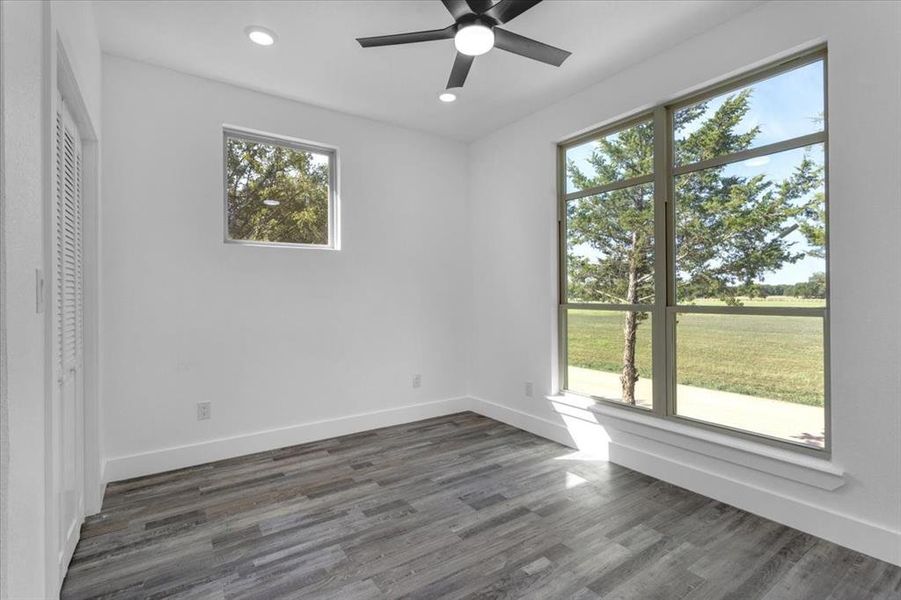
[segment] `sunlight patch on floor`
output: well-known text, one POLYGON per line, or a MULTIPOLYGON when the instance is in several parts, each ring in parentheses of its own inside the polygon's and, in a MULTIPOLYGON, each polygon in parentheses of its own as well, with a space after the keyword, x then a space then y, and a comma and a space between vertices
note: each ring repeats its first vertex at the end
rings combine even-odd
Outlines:
POLYGON ((580 476, 570 472, 566 472, 566 489, 571 489, 579 486, 589 481, 580 476))
POLYGON ((579 450, 568 454, 556 457, 554 460, 588 461, 594 462, 601 461, 606 461, 607 457, 596 451, 588 450, 579 450))

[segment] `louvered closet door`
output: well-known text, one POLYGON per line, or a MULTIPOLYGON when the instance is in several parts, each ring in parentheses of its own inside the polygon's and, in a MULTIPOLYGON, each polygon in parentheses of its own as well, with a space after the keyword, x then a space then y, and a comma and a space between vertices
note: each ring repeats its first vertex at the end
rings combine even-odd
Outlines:
POLYGON ((83 292, 82 155, 81 140, 77 127, 64 102, 60 99, 57 120, 56 186, 54 291, 56 298, 54 309, 55 367, 59 389, 54 395, 53 436, 55 448, 54 482, 59 501, 59 550, 61 563, 67 564, 77 538, 83 506, 83 357, 83 292))

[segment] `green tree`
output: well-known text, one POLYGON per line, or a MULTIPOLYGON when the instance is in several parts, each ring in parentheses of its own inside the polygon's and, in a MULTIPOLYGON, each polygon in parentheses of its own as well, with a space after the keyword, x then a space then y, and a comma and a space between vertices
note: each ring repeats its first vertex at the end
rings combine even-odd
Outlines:
POLYGON ((757 287, 759 288, 760 296, 764 298, 771 296, 784 296, 791 295, 789 292, 791 287, 793 290, 793 285, 783 284, 761 284, 757 287))
MULTIPOLYGON (((821 195, 814 193, 822 183, 822 169, 807 153, 789 178, 777 183, 762 175, 747 177, 727 175, 725 166, 692 172, 675 178, 675 263, 678 299, 683 302, 702 297, 718 298, 731 305, 740 304, 739 296, 762 294, 758 282, 763 275, 802 258, 809 252, 796 250, 788 235, 799 229, 816 253, 823 247, 821 195)), ((654 288, 654 215, 653 186, 648 183, 570 202, 567 208, 568 230, 568 294, 574 301, 628 304, 653 302, 654 288)), ((751 89, 730 96, 708 117, 706 102, 675 112, 676 159, 682 165, 750 148, 760 129, 738 132, 740 123, 750 109, 751 89)), ((571 160, 567 165, 569 179, 581 190, 653 171, 653 127, 647 122, 598 141, 584 171, 571 160)), ((638 328, 648 318, 646 313, 626 311, 623 322, 622 397, 625 403, 634 404, 638 373, 635 362, 635 345, 638 328)))
MULTIPOLYGON (((570 204, 567 208, 569 247, 588 246, 597 258, 569 252, 569 296, 576 300, 624 304, 644 303, 653 300, 654 212, 653 185, 640 185, 585 198, 570 204)), ((570 162, 569 175, 574 185, 581 189, 653 172, 653 126, 648 122, 625 130, 614 137, 602 139, 588 161, 594 172, 587 176, 570 162)), ((638 326, 648 317, 646 313, 626 312, 623 327, 624 338, 621 379, 624 401, 634 404, 634 388, 638 378, 635 356, 638 326)))
POLYGON ((232 239, 309 244, 328 244, 328 194, 329 176, 327 163, 317 163, 311 153, 285 147, 233 138, 229 138, 227 145, 227 217, 229 234, 232 239))
POLYGON ((798 283, 794 285, 794 295, 804 298, 813 299, 822 299, 826 297, 826 275, 822 272, 812 274, 807 282, 798 283))

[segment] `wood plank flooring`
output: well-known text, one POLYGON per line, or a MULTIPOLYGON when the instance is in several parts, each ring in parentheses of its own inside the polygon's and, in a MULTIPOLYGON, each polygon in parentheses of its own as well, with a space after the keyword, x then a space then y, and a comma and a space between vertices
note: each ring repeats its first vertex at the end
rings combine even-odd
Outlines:
POLYGON ((901 595, 901 569, 616 465, 580 458, 573 450, 472 413, 462 413, 109 484, 101 513, 87 519, 63 588, 63 599, 101 598, 260 599, 481 598, 693 600, 732 599, 897 600, 901 595))

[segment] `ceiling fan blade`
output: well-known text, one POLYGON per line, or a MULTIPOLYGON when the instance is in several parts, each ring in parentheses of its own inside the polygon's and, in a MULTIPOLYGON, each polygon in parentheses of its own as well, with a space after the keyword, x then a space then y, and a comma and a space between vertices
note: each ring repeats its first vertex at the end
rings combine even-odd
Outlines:
POLYGON ((494 0, 467 0, 468 5, 472 12, 479 15, 483 14, 491 8, 494 4, 494 0))
POLYGON ((442 0, 442 2, 454 19, 456 21, 472 12, 471 8, 466 0, 442 0))
POLYGON ((373 47, 413 43, 449 39, 453 38, 456 32, 456 24, 443 29, 424 31, 378 36, 361 38, 356 38, 362 47, 373 47))
POLYGON ((494 29, 495 39, 495 46, 500 49, 558 67, 572 54, 569 52, 497 27, 494 29))
POLYGON ((463 86, 475 57, 467 55, 457 52, 456 57, 451 72, 446 88, 449 89, 463 86))
POLYGON ((543 0, 502 0, 482 13, 492 18, 501 24, 506 23, 533 7, 543 0))

